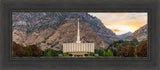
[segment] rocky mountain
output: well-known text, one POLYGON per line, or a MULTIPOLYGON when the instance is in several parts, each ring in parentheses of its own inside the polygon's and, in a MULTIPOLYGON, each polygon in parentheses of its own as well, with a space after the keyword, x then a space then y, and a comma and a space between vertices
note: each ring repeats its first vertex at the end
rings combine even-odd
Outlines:
POLYGON ((131 32, 127 32, 127 33, 121 35, 117 35, 118 38, 122 40, 126 39, 132 35, 132 33, 131 32))
POLYGON ((75 42, 76 38, 76 34, 77 26, 76 28, 77 22, 77 18, 80 18, 80 23, 81 33, 80 31, 81 36, 81 40, 84 42, 96 42, 96 48, 107 48, 109 43, 111 43, 115 40, 119 40, 118 39, 114 33, 109 29, 105 27, 101 21, 97 18, 92 16, 87 13, 69 13, 65 12, 61 13, 57 12, 46 12, 48 13, 40 12, 24 12, 13 12, 12 18, 13 24, 12 23, 13 35, 13 41, 15 41, 17 43, 25 45, 36 44, 42 49, 51 48, 58 50, 61 49, 63 41, 64 42, 75 42))
MULTIPOLYGON (((45 44, 52 45, 51 48, 56 49, 60 49, 62 48, 62 44, 65 43, 75 43, 77 38, 77 25, 73 23, 66 23, 62 25, 61 25, 52 36, 49 37, 49 39, 47 39, 45 44)), ((95 44, 95 48, 97 48, 97 49, 101 47, 102 48, 108 48, 103 46, 108 46, 108 44, 104 42, 104 40, 96 33, 92 31, 91 32, 91 28, 87 26, 81 25, 80 26, 80 36, 81 36, 80 38, 83 43, 88 42, 94 42, 95 44)), ((44 44, 43 42, 42 44, 44 44)))
POLYGON ((131 40, 135 38, 139 41, 141 41, 147 39, 148 34, 148 30, 146 29, 148 29, 148 25, 147 24, 145 25, 134 32, 128 39, 129 40, 131 40))

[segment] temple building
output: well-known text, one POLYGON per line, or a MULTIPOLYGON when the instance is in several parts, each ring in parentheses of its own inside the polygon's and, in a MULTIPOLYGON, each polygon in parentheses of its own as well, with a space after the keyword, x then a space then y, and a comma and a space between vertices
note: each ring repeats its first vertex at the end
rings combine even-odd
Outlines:
POLYGON ((81 57, 85 57, 85 54, 94 53, 94 43, 81 43, 80 39, 80 35, 79 24, 79 17, 78 20, 78 26, 77 35, 77 39, 76 43, 63 43, 63 53, 67 53, 72 54, 72 57, 80 56, 81 57))

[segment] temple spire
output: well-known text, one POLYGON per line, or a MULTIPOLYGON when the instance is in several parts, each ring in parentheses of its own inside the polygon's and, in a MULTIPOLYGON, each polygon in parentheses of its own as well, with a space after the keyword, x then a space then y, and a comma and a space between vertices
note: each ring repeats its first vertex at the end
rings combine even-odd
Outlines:
POLYGON ((81 43, 80 39, 80 35, 79 24, 79 17, 78 19, 78 28, 77 35, 77 39, 76 43, 81 43))

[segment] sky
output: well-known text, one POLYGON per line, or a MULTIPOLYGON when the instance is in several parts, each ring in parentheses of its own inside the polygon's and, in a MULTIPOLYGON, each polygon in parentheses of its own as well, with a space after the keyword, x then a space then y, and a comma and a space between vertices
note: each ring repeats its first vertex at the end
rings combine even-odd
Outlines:
POLYGON ((135 12, 129 13, 125 12, 121 13, 111 13, 107 12, 109 13, 105 13, 101 12, 103 13, 88 13, 91 15, 100 19, 103 24, 108 28, 112 30, 116 35, 120 35, 128 32, 132 32, 132 33, 138 29, 146 24, 147 24, 147 18, 148 20, 147 15, 147 13, 145 12, 135 12))

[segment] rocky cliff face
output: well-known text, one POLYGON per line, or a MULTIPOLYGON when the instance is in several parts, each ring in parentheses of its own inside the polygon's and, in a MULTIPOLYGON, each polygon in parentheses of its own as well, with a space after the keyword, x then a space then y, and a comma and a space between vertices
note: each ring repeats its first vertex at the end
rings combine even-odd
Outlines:
POLYGON ((145 25, 139 29, 134 32, 128 39, 129 40, 133 40, 131 39, 135 38, 139 41, 141 41, 147 39, 148 34, 148 30, 146 29, 148 29, 148 25, 147 24, 145 25))
POLYGON ((117 40, 119 40, 118 39, 114 33, 109 29, 104 26, 103 24, 98 18, 94 17, 93 17, 87 13, 65 13, 67 12, 62 13, 54 12, 56 13, 47 12, 49 13, 38 12, 35 13, 31 12, 29 13, 13 13, 12 17, 13 23, 13 41, 14 41, 20 44, 26 45, 33 44, 37 44, 41 49, 52 48, 57 50, 62 49, 62 43, 65 42, 74 42, 76 41, 77 29, 76 25, 77 23, 77 18, 80 18, 80 23, 81 33, 80 31, 81 36, 81 40, 84 42, 96 42, 96 48, 107 48, 109 43, 112 43, 112 41, 117 40))

